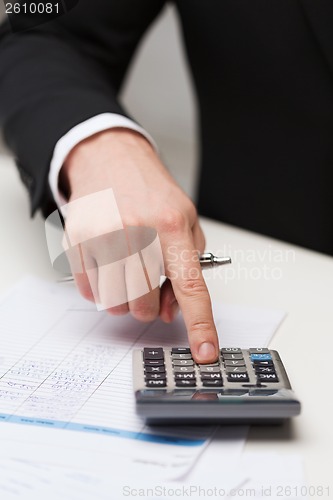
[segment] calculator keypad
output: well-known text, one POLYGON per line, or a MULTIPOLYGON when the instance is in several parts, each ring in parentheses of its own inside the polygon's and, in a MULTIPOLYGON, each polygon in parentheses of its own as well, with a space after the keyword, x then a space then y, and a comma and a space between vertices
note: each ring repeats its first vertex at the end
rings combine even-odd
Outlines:
POLYGON ((278 383, 279 379, 271 352, 266 348, 253 348, 249 349, 231 348, 222 348, 217 363, 197 365, 193 360, 190 349, 186 347, 174 347, 170 350, 159 347, 145 347, 143 351, 143 362, 145 385, 151 388, 165 388, 169 386, 177 388, 215 388, 265 387, 273 383, 278 383))
POLYGON ((167 425, 172 424, 186 424, 193 423, 197 425, 221 423, 229 424, 276 423, 300 414, 301 405, 292 388, 278 351, 265 348, 242 349, 238 347, 227 347, 220 350, 217 362, 206 364, 196 364, 188 347, 176 346, 167 349, 159 346, 133 350, 133 388, 137 414, 149 424, 167 425))

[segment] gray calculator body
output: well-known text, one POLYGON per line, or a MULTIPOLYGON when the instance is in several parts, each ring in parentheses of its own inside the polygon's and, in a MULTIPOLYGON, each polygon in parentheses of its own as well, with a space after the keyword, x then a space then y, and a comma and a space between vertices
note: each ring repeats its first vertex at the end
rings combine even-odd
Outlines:
POLYGON ((269 423, 279 423, 300 413, 301 406, 292 389, 283 364, 277 351, 264 348, 243 349, 237 348, 222 348, 217 363, 206 365, 198 365, 193 360, 189 349, 184 347, 168 348, 147 347, 142 350, 133 350, 133 381, 137 413, 150 424, 229 423, 235 424, 254 423, 260 424, 269 423))

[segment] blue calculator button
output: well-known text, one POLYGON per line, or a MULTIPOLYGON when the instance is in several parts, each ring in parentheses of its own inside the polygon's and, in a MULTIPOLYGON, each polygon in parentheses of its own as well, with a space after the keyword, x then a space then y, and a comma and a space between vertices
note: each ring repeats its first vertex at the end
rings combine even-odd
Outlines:
POLYGON ((261 353, 255 353, 257 354, 252 354, 250 355, 251 359, 251 361, 267 361, 272 360, 272 358, 271 354, 261 353))

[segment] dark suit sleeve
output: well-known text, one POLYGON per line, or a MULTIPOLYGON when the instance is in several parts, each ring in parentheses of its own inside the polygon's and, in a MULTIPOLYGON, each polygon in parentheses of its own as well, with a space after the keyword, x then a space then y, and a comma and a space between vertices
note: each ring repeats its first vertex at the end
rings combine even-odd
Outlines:
POLYGON ((106 0, 81 0, 73 10, 61 17, 33 29, 18 33, 12 33, 7 22, 0 27, 0 120, 5 140, 14 155, 22 179, 30 193, 32 214, 40 207, 46 214, 53 208, 47 180, 49 167, 55 145, 62 136, 77 124, 98 114, 108 112, 127 115, 117 99, 117 94, 134 51, 143 33, 162 8, 164 0, 106 0))

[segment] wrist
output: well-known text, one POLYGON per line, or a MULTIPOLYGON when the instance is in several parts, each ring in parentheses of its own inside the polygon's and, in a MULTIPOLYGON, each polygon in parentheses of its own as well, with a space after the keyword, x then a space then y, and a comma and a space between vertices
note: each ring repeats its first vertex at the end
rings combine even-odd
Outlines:
MULTIPOLYGON (((61 169, 59 176, 59 187, 67 199, 76 192, 83 196, 87 190, 93 191, 92 187, 96 184, 99 177, 99 170, 105 171, 105 163, 111 164, 110 159, 118 158, 120 161, 122 157, 130 155, 132 151, 136 153, 140 152, 146 155, 157 155, 152 145, 143 135, 136 131, 124 128, 113 128, 97 133, 82 141, 74 147, 66 159, 61 169)), ((97 185, 95 189, 101 189, 97 185)))

